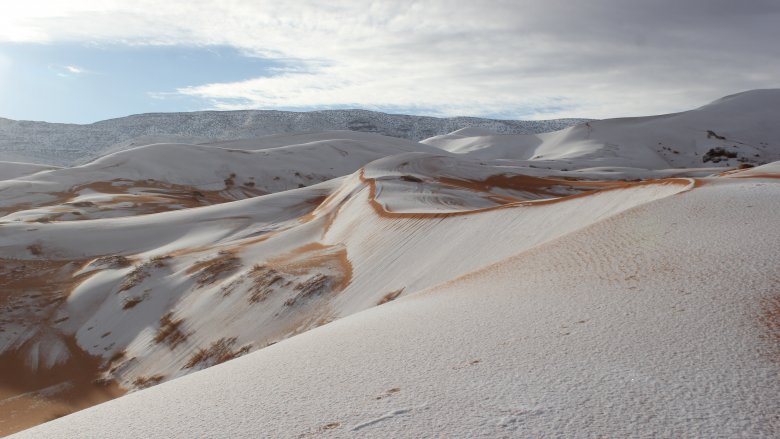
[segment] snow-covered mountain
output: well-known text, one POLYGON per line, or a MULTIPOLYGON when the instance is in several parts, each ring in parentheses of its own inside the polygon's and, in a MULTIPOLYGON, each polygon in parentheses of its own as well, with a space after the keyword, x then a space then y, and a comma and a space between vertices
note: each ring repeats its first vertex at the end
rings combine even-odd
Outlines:
POLYGON ((115 152, 81 166, 51 170, 23 169, 0 185, 0 434, 14 432, 113 398, 117 399, 20 433, 18 437, 348 437, 725 436, 774 437, 779 429, 777 342, 780 338, 779 255, 780 161, 750 168, 749 147, 765 161, 780 160, 774 119, 780 108, 776 90, 744 93, 683 114, 592 122, 545 135, 501 135, 472 128, 420 142, 353 131, 291 134, 206 144, 156 144, 115 152), (734 160, 704 161, 699 154, 738 141, 734 160), (675 146, 669 157, 654 149, 659 141, 675 146))
POLYGON ((0 160, 30 162, 65 166, 84 163, 105 154, 137 146, 158 143, 199 143, 252 138, 267 135, 300 132, 319 132, 327 130, 348 130, 373 133, 416 141, 429 137, 450 132, 465 127, 482 127, 501 133, 527 134, 554 131, 583 121, 579 119, 566 119, 539 121, 495 120, 465 117, 443 118, 389 114, 364 110, 336 110, 305 112, 247 110, 243 111, 207 111, 183 113, 163 113, 143 114, 102 121, 86 125, 18 121, 0 118, 0 160))

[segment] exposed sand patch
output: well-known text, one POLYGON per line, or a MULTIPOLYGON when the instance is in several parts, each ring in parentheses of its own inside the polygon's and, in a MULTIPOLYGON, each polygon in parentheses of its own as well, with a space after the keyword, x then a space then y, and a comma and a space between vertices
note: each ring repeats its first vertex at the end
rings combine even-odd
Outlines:
POLYGON ((291 275, 300 276, 308 274, 317 269, 326 268, 334 269, 336 280, 334 290, 343 290, 352 280, 352 265, 347 256, 346 247, 338 245, 325 245, 315 242, 300 247, 285 255, 279 256, 268 260, 267 264, 291 275))
POLYGON ((251 186, 238 187, 226 186, 226 190, 204 190, 189 186, 161 182, 153 180, 135 180, 117 179, 112 181, 94 182, 75 186, 66 191, 45 193, 50 199, 32 203, 21 203, 11 206, 0 208, 0 215, 46 207, 50 213, 37 216, 34 222, 48 222, 60 220, 67 214, 74 214, 79 220, 103 217, 101 212, 108 210, 114 211, 121 210, 136 214, 149 214, 217 204, 264 195, 268 193, 251 186), (108 198, 92 201, 78 200, 81 195, 95 193, 109 196, 108 198))
POLYGON ((67 362, 50 369, 32 371, 25 363, 24 347, 0 355, 0 435, 6 435, 123 395, 125 391, 112 381, 105 381, 100 379, 102 359, 88 355, 81 350, 72 337, 64 337, 70 356, 67 362))
POLYGON ((57 330, 57 324, 67 320, 67 316, 56 318, 61 307, 71 290, 91 274, 73 276, 84 265, 86 261, 53 261, 0 259, 0 332, 13 338, 18 333, 20 343, 12 343, 10 348, 0 354, 0 435, 6 435, 108 400, 122 395, 124 391, 114 382, 100 379, 103 366, 102 358, 87 355, 78 345, 73 337, 57 330))

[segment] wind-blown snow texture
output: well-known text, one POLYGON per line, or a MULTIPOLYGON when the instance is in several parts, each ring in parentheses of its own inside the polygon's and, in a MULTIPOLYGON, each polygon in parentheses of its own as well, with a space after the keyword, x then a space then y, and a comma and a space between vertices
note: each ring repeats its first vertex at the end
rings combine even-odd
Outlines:
POLYGON ((553 131, 578 123, 582 119, 565 119, 541 121, 496 120, 464 117, 442 118, 389 114, 364 110, 338 110, 302 112, 248 110, 224 112, 209 111, 185 113, 163 113, 143 114, 102 121, 86 125, 18 121, 0 118, 0 160, 19 161, 59 165, 81 164, 106 153, 152 143, 199 143, 248 138, 274 134, 331 130, 348 130, 374 133, 416 141, 457 130, 464 127, 483 127, 499 133, 529 134, 553 131))

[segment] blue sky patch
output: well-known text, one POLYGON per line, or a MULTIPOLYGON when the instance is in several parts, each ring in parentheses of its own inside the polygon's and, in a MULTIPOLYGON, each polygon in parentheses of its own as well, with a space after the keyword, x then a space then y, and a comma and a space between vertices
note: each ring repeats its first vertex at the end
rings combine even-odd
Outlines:
POLYGON ((44 120, 54 122, 87 123, 136 113, 201 110, 210 108, 210 101, 176 93, 177 88, 217 82, 231 82, 272 75, 279 69, 290 67, 292 63, 249 56, 231 47, 209 46, 202 47, 105 45, 89 44, 0 44, 0 117, 27 120, 44 120))

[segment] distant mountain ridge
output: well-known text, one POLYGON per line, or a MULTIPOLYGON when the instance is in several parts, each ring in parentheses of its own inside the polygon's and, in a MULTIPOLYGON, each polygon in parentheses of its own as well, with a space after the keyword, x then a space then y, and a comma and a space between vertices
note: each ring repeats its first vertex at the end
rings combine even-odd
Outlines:
POLYGON ((172 113, 148 113, 101 121, 84 125, 11 120, 0 118, 0 160, 29 162, 65 166, 84 163, 106 153, 146 144, 166 142, 199 143, 248 138, 274 134, 331 130, 348 130, 374 133, 416 141, 468 127, 481 128, 504 134, 534 134, 559 130, 584 121, 586 119, 560 119, 535 121, 513 120, 500 120, 466 117, 442 118, 381 113, 367 110, 332 110, 304 112, 265 110, 243 110, 239 111, 211 111, 172 113))

